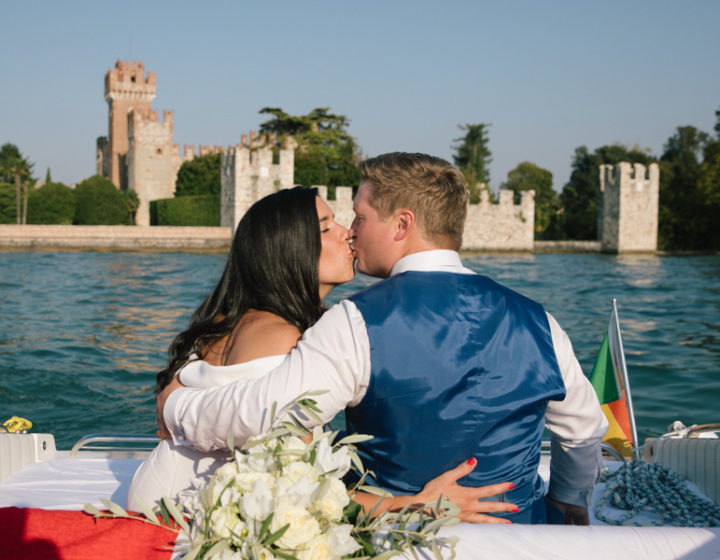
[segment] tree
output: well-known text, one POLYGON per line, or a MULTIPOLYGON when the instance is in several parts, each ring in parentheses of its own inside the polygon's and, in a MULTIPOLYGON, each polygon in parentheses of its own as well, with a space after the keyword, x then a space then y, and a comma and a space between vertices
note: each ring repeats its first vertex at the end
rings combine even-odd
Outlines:
POLYGON ((274 139, 274 148, 278 149, 288 136, 292 136, 298 144, 295 154, 295 177, 296 183, 307 185, 326 185, 332 190, 336 186, 357 186, 360 180, 358 165, 361 159, 360 151, 354 139, 347 131, 350 121, 346 116, 330 113, 328 108, 316 108, 303 117, 290 115, 279 108, 266 107, 260 110, 260 114, 268 114, 274 117, 260 124, 260 133, 268 135, 274 139))
POLYGON ((221 154, 215 153, 197 157, 183 163, 178 172, 176 183, 176 189, 175 196, 208 195, 219 195, 221 188, 221 154))
POLYGON ((720 210, 720 111, 716 111, 717 123, 715 127, 717 137, 713 137, 691 126, 677 127, 675 134, 668 139, 661 158, 660 191, 659 243, 661 249, 678 250, 718 250, 720 246, 720 234, 717 227, 717 217, 720 210))
POLYGON ((15 194, 15 188, 10 183, 0 182, 0 224, 11 224, 16 223, 15 194))
POLYGON ((572 170, 571 175, 560 196, 561 206, 558 219, 562 222, 556 226, 560 237, 567 239, 592 240, 597 239, 598 208, 599 192, 599 166, 603 164, 614 164, 624 161, 649 165, 654 159, 638 147, 628 148, 621 144, 615 144, 599 147, 591 154, 584 145, 576 148, 572 164, 572 170))
POLYGON ((473 124, 459 125, 458 127, 466 132, 464 137, 456 139, 454 162, 463 173, 467 181, 471 203, 477 203, 480 199, 481 185, 489 185, 490 177, 489 166, 492 161, 491 152, 488 146, 489 140, 488 133, 489 123, 473 124))
POLYGON ((15 144, 7 143, 0 148, 0 181, 9 183, 14 181, 16 192, 16 224, 26 223, 27 209, 28 186, 29 182, 34 184, 34 180, 31 175, 33 164, 22 155, 15 144), (23 194, 22 198, 23 204, 21 214, 21 189, 23 194))
POLYGON ((96 175, 83 181, 76 186, 75 193, 76 209, 74 223, 78 225, 119 225, 126 224, 128 219, 128 210, 127 195, 119 190, 106 178, 96 175))
POLYGON ((128 225, 135 225, 136 213, 140 205, 140 201, 136 191, 128 189, 130 190, 125 191, 126 202, 128 214, 128 225))
POLYGON ((32 191, 29 196, 28 205, 28 223, 33 224, 72 224, 75 216, 75 197, 74 193, 70 188, 63 184, 59 183, 48 182, 38 189, 32 191))
POLYGON ((552 173, 530 162, 522 162, 509 172, 507 180, 501 187, 512 190, 516 193, 516 202, 518 202, 522 191, 535 190, 535 230, 536 238, 542 238, 542 234, 547 230, 556 211, 558 194, 552 189, 552 173))

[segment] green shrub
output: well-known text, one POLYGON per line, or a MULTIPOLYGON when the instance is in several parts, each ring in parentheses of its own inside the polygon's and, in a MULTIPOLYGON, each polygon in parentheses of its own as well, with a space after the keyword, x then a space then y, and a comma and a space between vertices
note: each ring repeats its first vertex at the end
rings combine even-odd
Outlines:
POLYGON ((151 218, 151 225, 170 226, 220 226, 220 197, 216 195, 205 195, 203 196, 183 196, 171 199, 164 199, 152 201, 150 210, 151 218))
POLYGON ((196 157, 183 163, 178 172, 176 182, 176 197, 187 196, 210 195, 219 195, 221 187, 221 154, 217 153, 196 157))
POLYGON ((75 195, 76 207, 74 223, 78 225, 120 225, 128 223, 128 204, 126 194, 120 191, 106 178, 96 175, 79 183, 75 189, 75 195))
POLYGON ((72 224, 75 214, 75 197, 73 191, 68 187, 61 183, 53 183, 51 182, 29 192, 28 199, 28 209, 27 224, 62 224, 67 225, 72 224))

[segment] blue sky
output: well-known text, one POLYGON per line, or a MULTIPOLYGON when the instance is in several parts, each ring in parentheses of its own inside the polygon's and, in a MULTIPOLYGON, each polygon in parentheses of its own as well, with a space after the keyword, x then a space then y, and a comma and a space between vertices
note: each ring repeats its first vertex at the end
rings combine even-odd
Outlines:
POLYGON ((584 1, 364 1, 140 2, 0 0, 3 28, 0 38, 0 143, 13 142, 35 165, 35 175, 43 179, 49 166, 54 180, 72 184, 94 173, 95 138, 107 134, 107 105, 103 97, 103 76, 119 59, 142 60, 157 76, 157 94, 153 108, 174 110, 175 143, 233 145, 266 118, 257 111, 266 106, 280 107, 292 114, 304 114, 318 106, 350 117, 350 129, 366 156, 397 150, 425 152, 451 159, 453 140, 462 135, 458 124, 490 122, 491 187, 495 190, 517 164, 527 160, 552 171, 556 191, 568 181, 574 148, 585 145, 590 149, 617 142, 647 148, 657 156, 677 126, 692 125, 710 133, 720 101, 720 1, 584 1))

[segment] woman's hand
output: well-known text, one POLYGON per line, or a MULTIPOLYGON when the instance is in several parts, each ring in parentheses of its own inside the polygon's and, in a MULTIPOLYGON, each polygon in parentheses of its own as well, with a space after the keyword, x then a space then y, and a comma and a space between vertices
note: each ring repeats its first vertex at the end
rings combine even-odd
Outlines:
POLYGON ((477 501, 480 499, 498 495, 514 488, 514 484, 506 482, 478 487, 469 487, 457 485, 457 481, 471 472, 477 464, 477 460, 473 458, 429 481, 415 498, 413 502, 431 503, 436 502, 440 495, 452 502, 461 510, 457 517, 462 521, 474 523, 486 523, 507 524, 511 522, 503 518, 494 517, 486 514, 504 512, 518 512, 518 507, 511 503, 499 501, 477 501))
POLYGON ((479 487, 467 487, 458 485, 457 480, 472 472, 478 462, 473 458, 429 481, 419 494, 404 496, 395 496, 391 498, 380 498, 376 495, 359 492, 352 497, 358 503, 368 512, 375 508, 375 516, 387 511, 398 511, 410 504, 417 506, 423 506, 436 503, 441 495, 455 504, 461 510, 457 517, 461 521, 473 523, 511 524, 509 520, 486 514, 504 512, 517 512, 519 507, 510 503, 497 501, 477 501, 480 499, 498 495, 514 488, 514 484, 506 482, 479 487))

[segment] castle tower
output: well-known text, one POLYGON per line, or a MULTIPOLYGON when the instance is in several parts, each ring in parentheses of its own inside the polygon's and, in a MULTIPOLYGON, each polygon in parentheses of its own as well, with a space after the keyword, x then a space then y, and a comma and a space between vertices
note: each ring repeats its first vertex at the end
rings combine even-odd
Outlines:
POLYGON ((249 147, 246 142, 247 138, 243 135, 241 144, 224 152, 221 157, 221 226, 232 228, 233 232, 243 215, 253 203, 267 195, 278 190, 294 186, 294 153, 297 143, 289 136, 279 152, 279 163, 274 164, 272 150, 268 145, 254 148, 257 140, 252 132, 249 147))
POLYGON ((105 99, 109 105, 108 138, 98 138, 97 148, 98 152, 97 169, 110 179, 117 188, 128 188, 127 167, 127 155, 129 147, 128 134, 128 116, 131 111, 145 119, 150 117, 151 113, 150 105, 156 94, 156 77, 154 72, 149 72, 145 77, 144 62, 134 62, 118 60, 114 69, 109 70, 105 76, 105 99))
POLYGON ((615 165, 601 165, 599 172, 601 195, 602 199, 598 205, 598 217, 601 235, 601 245, 604 252, 620 253, 631 252, 653 252, 657 250, 658 213, 659 205, 659 166, 653 162, 647 170, 644 165, 637 163, 633 165, 627 162, 622 162, 615 165))

